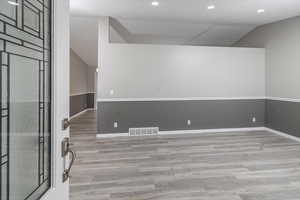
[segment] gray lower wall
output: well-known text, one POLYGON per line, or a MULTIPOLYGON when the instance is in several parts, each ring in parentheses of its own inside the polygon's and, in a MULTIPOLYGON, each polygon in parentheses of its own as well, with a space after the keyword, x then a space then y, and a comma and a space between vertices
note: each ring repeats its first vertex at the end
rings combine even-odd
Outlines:
POLYGON ((128 129, 134 127, 159 127, 161 131, 184 130, 212 129, 223 128, 261 127, 265 125, 265 100, 200 100, 198 101, 164 101, 114 102, 98 102, 98 132, 102 134, 109 133, 119 133, 128 132, 128 129), (114 128, 114 122, 118 122, 118 128, 114 128), (253 117, 256 117, 256 123, 251 122, 253 117), (191 125, 187 126, 187 120, 191 120, 191 125))
POLYGON ((124 102, 98 102, 98 133, 102 134, 109 133, 119 133, 128 132, 128 129, 134 127, 160 127, 160 131, 185 130, 212 129, 223 128, 259 127, 263 126, 295 136, 300 138, 300 102, 296 102, 272 100, 203 100, 201 101, 162 101, 124 102), (118 122, 118 128, 114 128, 114 122, 118 122), (251 122, 253 117, 256 117, 256 123, 251 122), (187 126, 187 120, 191 120, 191 125, 187 126))
POLYGON ((70 96, 70 117, 74 115, 83 111, 88 108, 94 108, 94 100, 95 94, 93 93, 89 93, 85 94, 82 94, 78 95, 70 96))
POLYGON ((95 106, 94 107, 95 103, 95 93, 88 93, 87 96, 87 107, 90 108, 94 108, 95 106))
POLYGON ((295 136, 300 137, 300 103, 298 102, 279 101, 275 100, 267 100, 266 103, 266 127, 286 133, 295 136))

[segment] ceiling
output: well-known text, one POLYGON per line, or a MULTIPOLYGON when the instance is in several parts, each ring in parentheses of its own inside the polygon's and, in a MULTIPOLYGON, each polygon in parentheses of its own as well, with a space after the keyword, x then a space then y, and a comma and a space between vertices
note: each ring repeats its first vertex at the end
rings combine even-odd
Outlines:
POLYGON ((161 3, 157 8, 151 5, 152 0, 71 0, 71 12, 72 16, 71 23, 71 48, 88 64, 92 66, 97 66, 97 21, 95 17, 104 16, 112 16, 115 20, 116 24, 123 32, 118 32, 120 35, 124 34, 129 42, 136 43, 152 43, 175 44, 197 45, 214 46, 230 46, 256 27, 265 24, 300 15, 300 0, 157 0, 161 3), (209 10, 207 9, 209 5, 214 5, 215 9, 209 10), (265 9, 264 13, 257 13, 257 9, 265 9))
POLYGON ((120 18, 146 20, 155 21, 159 20, 183 21, 205 23, 245 24, 250 24, 259 25, 269 23, 291 17, 296 16, 300 14, 300 0, 158 0, 161 4, 157 7, 153 7, 151 4, 152 0, 71 0, 71 12, 73 15, 88 16, 110 16, 116 18, 120 18), (256 11, 261 8, 266 9, 265 13, 259 15, 256 11), (208 10, 206 6, 214 5, 217 7, 213 10, 208 10))

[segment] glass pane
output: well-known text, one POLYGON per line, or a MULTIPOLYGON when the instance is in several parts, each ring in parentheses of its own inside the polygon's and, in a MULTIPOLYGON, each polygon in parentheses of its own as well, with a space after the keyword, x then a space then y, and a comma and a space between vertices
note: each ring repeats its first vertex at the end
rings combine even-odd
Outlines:
POLYGON ((47 179, 49 178, 49 176, 50 170, 49 172, 50 164, 50 156, 49 152, 50 148, 50 127, 48 122, 50 122, 49 116, 50 112, 50 105, 47 103, 45 103, 45 115, 44 132, 45 130, 44 135, 45 146, 44 155, 44 178, 47 179))
POLYGON ((24 21, 24 25, 26 26, 33 31, 39 32, 40 18, 39 10, 36 9, 29 4, 25 1, 24 4, 24 16, 25 20, 24 21))
MULTIPOLYGON (((16 7, 8 3, 8 1, 4 0, 0 0, 0 13, 7 18, 14 19, 15 21, 16 15, 16 7)), ((15 2, 17 1, 11 0, 11 2, 15 2)))
POLYGON ((45 62, 45 103, 50 103, 50 86, 51 82, 50 77, 51 79, 50 74, 50 68, 48 62, 45 62))
POLYGON ((1 200, 3 199, 4 200, 8 199, 7 198, 7 175, 6 177, 7 173, 7 164, 5 164, 1 166, 2 174, 1 179, 2 177, 1 184, 1 200))
POLYGON ((27 196, 38 187, 38 178, 39 162, 38 164, 39 156, 39 144, 38 140, 39 136, 39 110, 38 103, 39 79, 38 81, 39 73, 39 62, 35 60, 26 58, 19 56, 10 56, 10 123, 11 145, 10 153, 11 167, 10 181, 12 190, 11 195, 12 199, 20 199, 27 196))
POLYGON ((19 30, 20 29, 16 30, 13 26, 9 25, 7 25, 6 28, 7 34, 8 34, 15 37, 19 38, 23 39, 22 40, 35 45, 38 46, 42 46, 43 44, 43 40, 32 35, 26 32, 19 30))
POLYGON ((0 32, 3 32, 4 30, 4 23, 0 21, 0 32))
MULTIPOLYGON (((4 49, 4 41, 2 40, 0 40, 0 51, 3 51, 4 49)), ((1 38, 1 37, 0 36, 0 38, 1 38)))
POLYGON ((9 69, 5 66, 2 66, 2 81, 1 85, 2 89, 2 93, 1 97, 2 96, 1 100, 2 108, 7 108, 7 85, 8 87, 7 80, 7 69, 9 69))
MULTIPOLYGON (((44 36, 45 40, 44 38, 45 43, 45 47, 48 49, 49 49, 50 43, 50 36, 49 27, 47 26, 43 27, 45 28, 45 34, 44 36)), ((46 23, 44 24, 49 23, 49 15, 45 15, 44 21, 46 23)), ((46 8, 45 12, 48 13, 48 11, 46 8)))
POLYGON ((2 121, 1 127, 2 131, 1 129, 2 133, 1 131, 2 135, 1 133, 2 144, 1 149, 2 147, 2 156, 7 155, 7 134, 8 128, 7 130, 8 125, 7 127, 7 121, 8 123, 7 117, 2 117, 1 121, 2 121))

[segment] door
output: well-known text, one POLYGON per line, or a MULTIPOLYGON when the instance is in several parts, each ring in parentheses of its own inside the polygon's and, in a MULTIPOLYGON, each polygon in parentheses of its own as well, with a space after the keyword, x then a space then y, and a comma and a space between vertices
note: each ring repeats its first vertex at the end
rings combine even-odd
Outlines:
POLYGON ((0 147, 1 160, 0 177, 1 183, 0 192, 1 200, 9 200, 64 199, 68 200, 68 181, 63 181, 63 173, 68 164, 68 158, 62 156, 61 142, 64 138, 69 137, 68 129, 62 130, 61 120, 68 115, 69 71, 69 38, 68 29, 69 13, 68 0, 0 0, 0 69, 1 117, 0 126, 1 132, 0 147))

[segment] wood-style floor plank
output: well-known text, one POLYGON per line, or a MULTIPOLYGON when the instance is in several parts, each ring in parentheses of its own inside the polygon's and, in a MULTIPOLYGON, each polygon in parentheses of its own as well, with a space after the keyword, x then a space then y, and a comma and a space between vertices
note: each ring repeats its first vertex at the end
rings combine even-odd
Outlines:
POLYGON ((300 143, 282 137, 269 132, 248 132, 214 133, 135 137, 96 139, 96 112, 89 111, 72 121, 71 136, 72 148, 77 152, 77 159, 72 170, 71 187, 71 200, 198 200, 300 200, 300 143))

